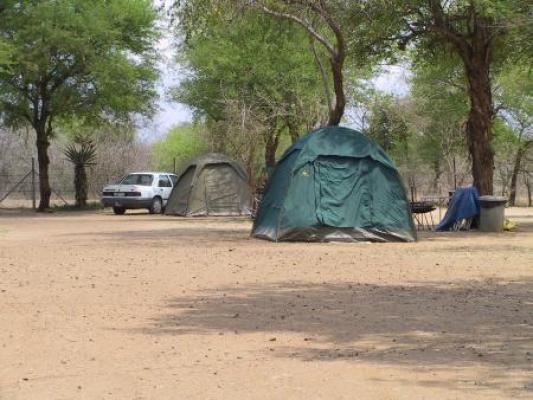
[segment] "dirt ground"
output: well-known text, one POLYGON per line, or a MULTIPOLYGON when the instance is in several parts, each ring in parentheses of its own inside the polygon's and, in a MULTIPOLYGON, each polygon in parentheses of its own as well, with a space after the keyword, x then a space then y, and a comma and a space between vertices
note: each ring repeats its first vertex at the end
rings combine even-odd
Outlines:
POLYGON ((418 244, 276 244, 249 238, 250 221, 231 219, 186 219, 140 214, 117 216, 107 213, 60 213, 41 215, 13 210, 0 210, 0 400, 59 399, 401 399, 476 399, 533 398, 533 209, 508 209, 507 214, 520 225, 518 232, 497 234, 462 233, 422 234, 418 244))

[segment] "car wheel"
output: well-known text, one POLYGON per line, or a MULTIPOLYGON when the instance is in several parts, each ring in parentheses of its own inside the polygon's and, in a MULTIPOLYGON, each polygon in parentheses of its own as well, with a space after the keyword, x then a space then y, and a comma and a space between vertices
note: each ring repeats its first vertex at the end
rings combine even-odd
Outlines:
POLYGON ((152 202, 151 206, 149 209, 150 214, 160 214, 162 211, 162 202, 161 198, 157 197, 155 197, 152 202))
POLYGON ((122 207, 113 207, 113 210, 114 214, 118 215, 122 215, 125 214, 126 209, 122 207))

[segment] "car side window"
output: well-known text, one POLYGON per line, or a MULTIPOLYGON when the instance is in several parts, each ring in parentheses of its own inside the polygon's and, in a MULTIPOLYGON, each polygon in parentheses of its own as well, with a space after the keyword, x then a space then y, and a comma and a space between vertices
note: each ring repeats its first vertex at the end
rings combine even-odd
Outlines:
POLYGON ((172 187, 171 183, 169 179, 166 175, 160 175, 158 185, 158 187, 172 187))
POLYGON ((176 175, 169 175, 170 178, 172 182, 172 186, 176 186, 176 185, 178 178, 176 175))

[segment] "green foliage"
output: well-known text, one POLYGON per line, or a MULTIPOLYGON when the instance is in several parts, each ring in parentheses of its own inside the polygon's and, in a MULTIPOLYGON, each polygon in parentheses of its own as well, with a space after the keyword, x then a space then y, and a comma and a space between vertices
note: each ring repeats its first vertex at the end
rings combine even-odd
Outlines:
POLYGON ((195 157, 207 151, 208 147, 203 138, 203 126, 199 124, 184 124, 176 126, 169 131, 163 139, 154 144, 152 157, 154 164, 158 169, 168 171, 173 171, 175 161, 176 164, 176 173, 188 162, 195 157))
POLYGON ((64 151, 64 153, 67 158, 74 166, 74 181, 76 204, 79 207, 85 207, 87 202, 88 184, 86 169, 86 167, 94 163, 97 157, 96 145, 90 141, 82 141, 79 145, 73 144, 68 145, 64 151))
POLYGON ((0 57, 0 119, 10 127, 31 126, 35 129, 40 178, 40 212, 49 207, 51 192, 48 171, 49 162, 48 149, 57 123, 67 121, 72 118, 82 119, 89 122, 102 121, 128 121, 134 112, 149 114, 153 109, 154 85, 157 75, 154 63, 153 41, 157 36, 155 25, 156 15, 151 0, 43 0, 39 1, 23 0, 4 0, 0 22, 0 37, 9 43, 11 51, 8 61, 0 57))
POLYGON ((503 116, 510 126, 516 130, 519 136, 526 136, 533 140, 533 110, 533 70, 530 65, 518 64, 511 65, 497 77, 495 94, 497 98, 497 102, 503 116))
POLYGON ((193 107, 199 115, 218 120, 222 119, 227 100, 239 100, 251 106, 270 112, 272 118, 277 113, 283 116, 290 114, 295 115, 307 105, 310 108, 316 107, 316 98, 321 95, 322 88, 314 59, 309 47, 309 39, 302 30, 286 22, 247 12, 243 17, 234 19, 228 25, 223 18, 211 26, 208 32, 191 36, 187 44, 183 49, 185 58, 193 74, 189 79, 185 80, 175 94, 176 99, 193 107))
MULTIPOLYGON (((213 7, 208 14, 202 14, 197 21, 184 22, 194 14, 182 14, 182 34, 186 39, 181 50, 182 62, 191 73, 173 93, 175 99, 190 106, 195 112, 197 119, 205 123, 216 150, 224 152, 246 164, 252 176, 262 164, 272 165, 275 161, 275 154, 280 143, 287 142, 281 137, 288 135, 294 140, 302 133, 327 119, 328 109, 324 94, 325 86, 307 33, 292 23, 251 11, 236 15, 234 7, 229 6, 224 9, 213 7)), ((197 0, 186 2, 186 7, 191 13, 207 3, 197 0)), ((318 47, 315 54, 321 62, 327 64, 324 53, 318 47)), ((326 85, 331 87, 329 80, 326 85)))
POLYGON ((12 48, 8 43, 1 39, 0 40, 0 72, 8 70, 11 63, 11 58, 12 48))
POLYGON ((69 145, 65 148, 64 153, 68 160, 76 166, 79 167, 84 167, 89 165, 95 162, 97 154, 95 144, 91 142, 82 142, 80 145, 72 144, 69 145))
MULTIPOLYGON (((151 100, 155 94, 153 84, 157 76, 154 66, 152 43, 156 37, 155 22, 156 15, 149 0, 95 0, 90 2, 79 0, 46 0, 37 2, 8 0, 0 20, 0 35, 10 43, 12 53, 9 63, 0 58, 0 111, 6 123, 12 125, 29 124, 43 131, 43 123, 82 115, 89 119, 128 118, 130 112, 150 112, 151 100)), ((52 133, 51 124, 47 132, 52 133)))
POLYGON ((515 151, 516 146, 519 144, 519 139, 514 131, 505 121, 500 118, 497 118, 494 124, 493 131, 493 146, 497 154, 504 158, 508 157, 512 159, 512 155, 515 151))
POLYGON ((56 126, 55 133, 58 141, 69 143, 100 142, 107 138, 119 140, 134 141, 136 136, 136 128, 133 123, 129 122, 100 120, 96 121, 92 119, 78 118, 74 116, 72 118, 60 120, 56 126))
POLYGON ((366 132, 368 136, 374 139, 386 152, 395 153, 401 153, 406 150, 407 140, 410 133, 407 125, 405 113, 402 110, 401 104, 390 95, 384 95, 376 94, 372 102, 370 109, 371 114, 370 125, 366 132))
POLYGON ((465 0, 451 1, 429 0, 373 0, 362 5, 354 5, 353 15, 357 15, 360 7, 364 8, 366 17, 361 26, 364 30, 357 35, 362 39, 362 43, 383 51, 388 50, 387 55, 394 55, 394 48, 405 49, 409 44, 417 50, 417 55, 435 53, 444 51, 453 52, 453 35, 444 34, 440 26, 439 17, 447 23, 449 30, 463 36, 464 39, 470 39, 477 23, 482 20, 491 24, 487 28, 491 30, 496 50, 494 62, 497 63, 511 58, 515 59, 521 56, 531 55, 531 41, 526 39, 533 31, 530 20, 532 8, 530 0, 465 0))

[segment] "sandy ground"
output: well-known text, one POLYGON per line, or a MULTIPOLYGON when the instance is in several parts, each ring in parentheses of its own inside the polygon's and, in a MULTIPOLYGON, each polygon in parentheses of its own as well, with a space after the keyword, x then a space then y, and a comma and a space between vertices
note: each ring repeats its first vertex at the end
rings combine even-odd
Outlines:
POLYGON ((422 234, 418 244, 275 244, 249 238, 250 223, 244 220, 184 219, 142 214, 115 216, 108 213, 61 213, 42 215, 0 209, 0 399, 233 399, 474 399, 533 398, 533 209, 512 209, 507 211, 520 225, 519 232, 483 235, 478 233, 422 234))

